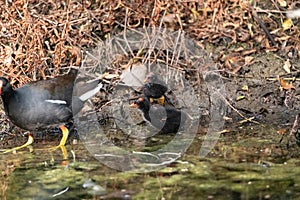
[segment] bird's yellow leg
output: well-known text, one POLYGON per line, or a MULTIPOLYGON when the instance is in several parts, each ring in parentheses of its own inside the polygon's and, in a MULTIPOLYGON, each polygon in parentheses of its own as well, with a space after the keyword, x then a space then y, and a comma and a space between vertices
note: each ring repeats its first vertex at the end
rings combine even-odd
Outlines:
POLYGON ((60 130, 61 128, 62 134, 62 138, 59 144, 60 145, 54 146, 56 147, 48 148, 52 151, 56 150, 56 149, 60 148, 63 156, 64 161, 65 159, 66 161, 68 157, 67 152, 65 146, 69 133, 69 130, 63 125, 59 126, 60 130))
POLYGON ((54 150, 63 146, 65 146, 69 133, 69 130, 63 125, 59 126, 60 130, 61 128, 62 134, 62 138, 59 144, 60 145, 58 145, 54 147, 50 148, 50 150, 52 149, 54 150))
POLYGON ((33 135, 31 133, 28 135, 28 139, 26 143, 20 146, 10 149, 4 151, 3 153, 6 154, 4 153, 14 152, 23 148, 27 147, 33 143, 34 141, 33 135))
POLYGON ((63 135, 59 145, 57 146, 65 146, 69 133, 69 130, 63 125, 62 125, 59 127, 62 131, 62 135, 63 135))
POLYGON ((67 152, 65 146, 69 133, 69 130, 63 125, 59 126, 60 130, 61 128, 62 134, 62 138, 59 144, 60 145, 58 145, 54 147, 49 148, 50 151, 53 151, 59 148, 60 148, 63 156, 64 161, 65 159, 66 161, 68 157, 67 152))

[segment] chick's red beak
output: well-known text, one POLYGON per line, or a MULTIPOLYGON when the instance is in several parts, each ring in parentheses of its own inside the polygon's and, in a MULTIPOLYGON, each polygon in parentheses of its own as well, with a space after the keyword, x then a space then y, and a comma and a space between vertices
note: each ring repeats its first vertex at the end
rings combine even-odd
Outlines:
POLYGON ((130 107, 131 108, 136 108, 138 106, 135 102, 131 104, 130 107))

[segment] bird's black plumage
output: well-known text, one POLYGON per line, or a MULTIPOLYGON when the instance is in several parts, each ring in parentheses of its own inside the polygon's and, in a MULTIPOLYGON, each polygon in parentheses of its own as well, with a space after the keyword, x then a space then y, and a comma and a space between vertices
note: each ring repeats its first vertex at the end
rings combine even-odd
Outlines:
MULTIPOLYGON (((68 74, 51 79, 32 82, 25 85, 17 89, 13 89, 11 85, 6 78, 0 76, 0 92, 4 106, 5 111, 8 117, 14 124, 23 129, 31 131, 47 129, 70 121, 75 113, 79 112, 85 100, 78 100, 75 106, 76 110, 73 114, 72 109, 72 99, 75 79, 78 73, 78 69, 71 69, 68 74)), ((92 83, 95 88, 100 81, 98 80, 92 83)), ((77 83, 75 86, 76 90, 81 91, 81 88, 77 89, 77 83)), ((80 97, 80 91, 78 95, 80 97)))
POLYGON ((146 120, 150 122, 153 126, 160 130, 161 133, 176 133, 183 128, 184 128, 186 122, 188 118, 186 113, 182 111, 178 110, 173 107, 168 106, 164 107, 158 104, 151 105, 147 98, 143 97, 140 97, 131 104, 131 107, 136 107, 141 110, 145 119, 146 120))
POLYGON ((151 98, 159 98, 163 96, 168 90, 167 84, 163 82, 158 75, 157 75, 152 72, 150 72, 146 77, 144 86, 143 90, 144 94, 148 99, 151 98))

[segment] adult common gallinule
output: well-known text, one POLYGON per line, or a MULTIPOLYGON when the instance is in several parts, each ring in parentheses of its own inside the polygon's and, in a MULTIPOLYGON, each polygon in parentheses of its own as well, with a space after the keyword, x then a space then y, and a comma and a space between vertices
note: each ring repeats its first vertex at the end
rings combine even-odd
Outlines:
MULTIPOLYGON (((74 82, 78 73, 77 69, 72 68, 68 74, 51 79, 32 82, 25 85, 15 90, 12 87, 8 80, 4 77, 0 77, 0 93, 4 106, 5 111, 8 117, 16 126, 29 131, 40 131, 57 126, 61 129, 63 136, 58 146, 62 146, 65 145, 68 135, 68 129, 63 124, 69 122, 76 113, 80 111, 85 101, 96 93, 102 86, 99 80, 86 83, 79 82, 74 86, 74 82), (72 109, 72 97, 74 88, 75 88, 73 99, 75 103, 73 103, 73 112, 72 109)), ((23 146, 12 149, 15 150, 25 147, 23 146)), ((30 145, 26 143, 25 146, 30 145)))
POLYGON ((130 107, 139 109, 142 111, 144 119, 149 122, 155 127, 160 130, 161 133, 176 133, 184 127, 186 122, 188 118, 187 114, 185 112, 178 110, 173 107, 168 106, 164 107, 158 104, 151 105, 147 98, 143 97, 140 97, 131 104, 130 107))

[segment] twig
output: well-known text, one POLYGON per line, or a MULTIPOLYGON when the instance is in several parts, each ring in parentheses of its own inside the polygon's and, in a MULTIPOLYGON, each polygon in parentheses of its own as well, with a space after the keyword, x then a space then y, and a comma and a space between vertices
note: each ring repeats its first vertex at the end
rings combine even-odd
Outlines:
POLYGON ((273 46, 276 46, 277 44, 272 36, 268 30, 266 26, 262 20, 261 20, 257 14, 257 11, 256 13, 255 9, 252 8, 252 14, 254 17, 254 18, 258 23, 264 31, 267 36, 271 42, 273 46))
POLYGON ((242 114, 234 107, 231 105, 223 95, 219 93, 219 94, 228 106, 231 108, 243 118, 245 118, 238 123, 242 123, 247 122, 249 121, 257 124, 261 124, 260 123, 254 120, 252 120, 256 117, 252 117, 248 118, 246 117, 242 114))
MULTIPOLYGON (((286 81, 300 81, 300 78, 297 78, 294 77, 290 78, 280 78, 286 81)), ((271 81, 278 81, 278 78, 266 78, 266 80, 271 81)))
MULTIPOLYGON (((289 144, 292 136, 295 136, 297 140, 296 134, 298 130, 299 121, 299 117, 300 113, 298 113, 295 118, 292 128, 290 131, 290 132, 287 138, 287 148, 289 148, 289 144)), ((280 141, 281 142, 284 136, 285 135, 283 135, 280 141)))

